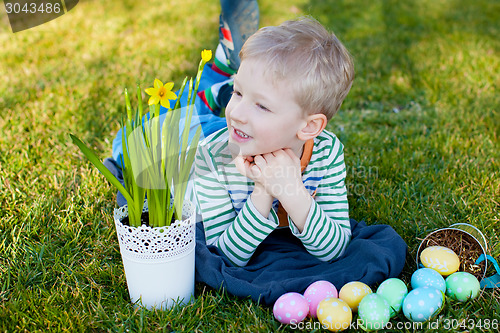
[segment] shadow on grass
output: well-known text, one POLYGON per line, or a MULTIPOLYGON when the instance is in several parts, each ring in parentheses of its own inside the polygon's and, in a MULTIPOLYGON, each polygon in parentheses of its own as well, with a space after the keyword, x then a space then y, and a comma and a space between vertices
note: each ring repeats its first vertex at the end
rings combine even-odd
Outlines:
MULTIPOLYGON (((381 101, 390 102, 393 106, 406 105, 410 100, 427 99, 425 89, 427 84, 419 72, 420 62, 426 59, 416 59, 414 52, 417 47, 434 43, 440 47, 444 39, 461 38, 465 43, 473 39, 488 42, 497 53, 500 45, 496 40, 500 29, 497 23, 500 6, 497 1, 489 0, 470 1, 466 0, 452 0, 445 2, 404 2, 393 0, 364 1, 338 0, 328 0, 324 1, 311 1, 303 6, 303 10, 317 19, 328 28, 333 30, 346 45, 355 58, 356 80, 352 92, 346 101, 347 105, 357 104, 361 107, 381 101), (406 82, 395 82, 395 76, 403 77, 406 82)), ((447 53, 446 44, 440 52, 447 53)), ((436 100, 432 97, 427 100, 436 100)))

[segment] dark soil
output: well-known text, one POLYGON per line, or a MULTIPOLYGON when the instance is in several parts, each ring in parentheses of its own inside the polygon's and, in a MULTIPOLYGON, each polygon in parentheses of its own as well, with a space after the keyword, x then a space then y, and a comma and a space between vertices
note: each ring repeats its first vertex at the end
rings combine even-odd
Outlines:
MULTIPOLYGON (((149 213, 147 212, 143 212, 141 215, 141 225, 144 225, 149 226, 149 213)), ((130 217, 126 216, 121 221, 123 225, 129 226, 129 218, 130 217)), ((172 217, 171 223, 172 225, 175 221, 175 213, 172 217)))

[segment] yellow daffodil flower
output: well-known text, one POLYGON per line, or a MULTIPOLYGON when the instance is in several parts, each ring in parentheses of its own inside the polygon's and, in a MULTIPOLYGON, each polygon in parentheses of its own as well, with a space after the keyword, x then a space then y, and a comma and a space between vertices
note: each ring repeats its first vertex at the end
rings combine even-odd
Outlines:
POLYGON ((206 49, 201 52, 201 57, 203 62, 206 63, 212 58, 212 51, 210 50, 206 50, 206 49))
POLYGON ((174 100, 177 98, 176 94, 172 90, 174 83, 172 82, 168 82, 164 85, 159 79, 155 79, 154 83, 154 87, 149 88, 145 89, 146 93, 151 96, 148 101, 148 105, 152 105, 160 103, 164 108, 169 108, 169 104, 168 100, 174 100))

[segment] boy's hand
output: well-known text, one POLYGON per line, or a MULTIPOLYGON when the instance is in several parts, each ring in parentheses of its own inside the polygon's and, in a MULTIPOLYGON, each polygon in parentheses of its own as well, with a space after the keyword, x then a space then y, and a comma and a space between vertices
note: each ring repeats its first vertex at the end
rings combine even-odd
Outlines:
MULTIPOLYGON (((273 198, 265 189, 260 183, 256 182, 255 183, 254 189, 251 195, 252 202, 261 215, 267 217, 269 214, 272 207, 273 198)), ((254 159, 252 156, 245 157, 239 154, 234 160, 236 168, 241 174, 253 180, 252 166, 254 159)))
POLYGON ((252 175, 255 181, 261 184, 266 190, 270 194, 281 202, 286 197, 294 195, 300 187, 303 187, 301 176, 300 164, 300 160, 291 149, 288 148, 261 155, 254 156, 254 163, 251 167, 252 175))
MULTIPOLYGON (((241 174, 246 176, 254 181, 256 188, 262 188, 272 198, 278 199, 283 207, 287 212, 300 232, 303 230, 309 210, 312 199, 304 186, 302 181, 300 160, 291 149, 286 148, 270 153, 254 156, 256 157, 240 157, 235 161, 237 168, 241 174)), ((254 192, 251 199, 254 200, 254 192)))
POLYGON ((257 184, 261 186, 273 197, 281 201, 285 197, 293 195, 299 189, 303 186, 301 177, 300 160, 291 149, 286 148, 272 152, 260 155, 246 157, 238 156, 235 161, 236 167, 241 174, 253 180, 257 184))
POLYGON ((251 176, 251 171, 250 169, 252 165, 254 160, 254 156, 249 156, 237 155, 235 159, 234 160, 235 165, 237 169, 242 175, 254 180, 251 176))

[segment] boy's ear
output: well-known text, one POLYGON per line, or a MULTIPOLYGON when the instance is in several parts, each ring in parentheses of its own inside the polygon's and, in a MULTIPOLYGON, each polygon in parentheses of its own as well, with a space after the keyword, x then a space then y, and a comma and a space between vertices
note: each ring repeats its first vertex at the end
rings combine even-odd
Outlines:
POLYGON ((297 135, 300 140, 305 141, 316 137, 323 131, 327 124, 327 116, 321 113, 311 114, 311 115, 307 116, 306 120, 306 124, 303 128, 298 131, 297 135))

